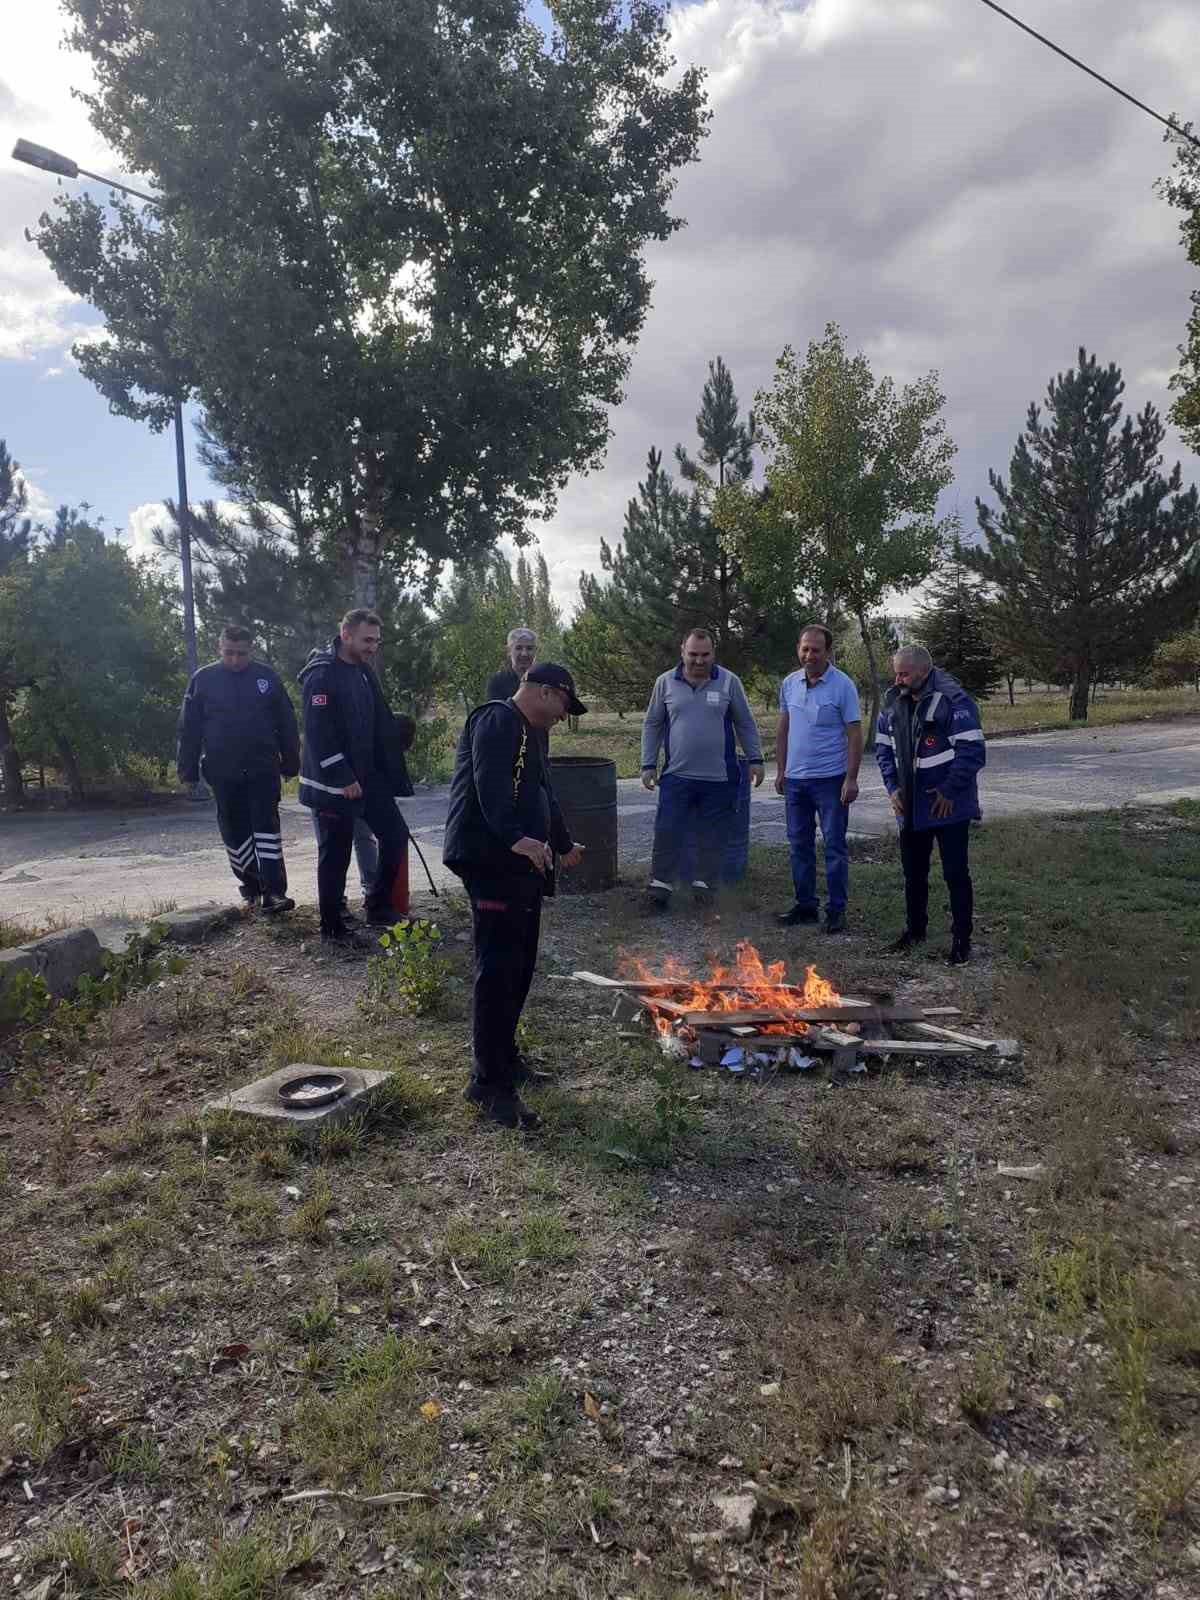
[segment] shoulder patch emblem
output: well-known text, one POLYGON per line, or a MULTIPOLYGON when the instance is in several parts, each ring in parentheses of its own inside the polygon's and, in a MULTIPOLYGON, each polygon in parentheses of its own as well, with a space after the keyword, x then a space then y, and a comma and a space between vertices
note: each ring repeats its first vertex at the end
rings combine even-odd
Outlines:
POLYGON ((270 689, 270 680, 265 678, 256 679, 258 691, 264 695, 268 693, 270 689))
POLYGON ((924 741, 925 746, 929 748, 935 747, 938 742, 937 736, 931 735, 927 735, 924 741))
POLYGON ((328 698, 326 693, 312 695, 310 703, 313 707, 326 707, 328 698))

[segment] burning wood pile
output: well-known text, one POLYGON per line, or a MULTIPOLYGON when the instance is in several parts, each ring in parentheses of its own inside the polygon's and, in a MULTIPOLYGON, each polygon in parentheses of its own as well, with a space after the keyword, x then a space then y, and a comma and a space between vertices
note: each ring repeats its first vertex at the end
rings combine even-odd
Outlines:
POLYGON ((732 967, 716 967, 706 980, 697 979, 670 959, 657 974, 636 958, 621 957, 626 975, 615 979, 587 972, 574 972, 572 979, 615 991, 615 1020, 653 1028, 666 1055, 697 1066, 721 1066, 738 1074, 764 1067, 802 1072, 824 1062, 839 1071, 866 1071, 865 1058, 894 1055, 957 1056, 983 1052, 1008 1056, 1017 1052, 1015 1041, 986 1039, 945 1027, 940 1019, 959 1017, 959 1008, 898 1004, 887 990, 867 988, 852 996, 841 994, 810 965, 802 983, 787 983, 784 962, 764 964, 755 947, 746 941, 739 943, 732 967))

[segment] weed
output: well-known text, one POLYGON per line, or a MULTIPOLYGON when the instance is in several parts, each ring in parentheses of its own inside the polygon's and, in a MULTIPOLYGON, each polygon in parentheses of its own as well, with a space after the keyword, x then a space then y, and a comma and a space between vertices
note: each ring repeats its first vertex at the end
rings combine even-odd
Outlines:
POLYGON ((444 1249, 460 1266, 470 1268, 476 1275, 494 1282, 508 1281, 521 1262, 561 1263, 571 1259, 577 1251, 577 1241, 558 1212, 533 1212, 520 1223, 484 1227, 465 1218, 452 1219, 446 1231, 444 1249))
POLYGON ((0 1005, 0 1025, 7 1024, 28 1027, 35 1027, 44 1020, 52 1007, 53 1001, 45 981, 40 975, 22 969, 7 981, 0 1005))
POLYGON ((356 1294, 373 1294, 386 1295, 391 1291, 393 1280, 393 1270, 389 1261, 383 1256, 366 1256, 357 1258, 340 1269, 337 1276, 339 1285, 348 1292, 356 1294))
POLYGON ((1167 1522, 1193 1522, 1197 1511, 1196 1493, 1200 1485, 1200 1455, 1194 1446, 1182 1441, 1176 1441, 1163 1448, 1157 1448, 1138 1474, 1134 1499, 1138 1515, 1146 1524, 1152 1538, 1159 1538, 1167 1522))
POLYGON ((295 1329, 298 1337, 308 1344, 318 1343, 333 1337, 336 1325, 336 1316, 333 1303, 323 1295, 295 1319, 295 1329))
POLYGON ((240 1235, 250 1239, 262 1239, 273 1235, 278 1224, 279 1208, 273 1195, 251 1182, 235 1182, 229 1186, 225 1203, 240 1235))
POLYGON ((36 1554, 36 1559, 55 1563, 74 1587, 84 1594, 99 1594, 116 1589, 122 1556, 120 1544, 113 1535, 80 1523, 69 1523, 49 1532, 36 1554))
POLYGON ((149 1483, 161 1478, 163 1471, 162 1456, 152 1435, 135 1433, 119 1436, 113 1441, 102 1447, 101 1453, 104 1464, 109 1471, 122 1478, 136 1478, 149 1483))
POLYGON ((359 1117, 351 1117, 345 1121, 323 1128, 319 1135, 317 1145, 318 1158, 324 1161, 333 1161, 347 1158, 361 1150, 364 1140, 365 1119, 359 1117))
POLYGON ((308 1195, 296 1209, 289 1221, 288 1232, 293 1237, 306 1240, 312 1243, 324 1243, 328 1237, 326 1221, 335 1208, 333 1193, 326 1179, 319 1174, 315 1179, 308 1195))
POLYGON ((381 954, 369 957, 365 1000, 366 1006, 385 1012, 396 1008, 413 1016, 427 1015, 437 1009, 443 997, 451 966, 441 951, 443 937, 438 925, 419 919, 398 922, 380 935, 381 954))
POLYGON ((958 1394, 959 1410, 977 1427, 984 1430, 1007 1399, 1008 1391, 1007 1377, 999 1349, 994 1345, 984 1347, 974 1353, 969 1371, 960 1382, 958 1394))
POLYGON ((433 1085, 403 1067, 392 1070, 384 1081, 377 1086, 371 1097, 371 1118, 385 1123, 408 1124, 414 1123, 426 1116, 437 1106, 439 1097, 433 1085))
MULTIPOLYGON (((19 1369, 12 1384, 6 1387, 0 1421, 24 1428, 20 1445, 37 1459, 42 1459, 66 1436, 81 1378, 80 1371, 60 1340, 51 1338, 19 1369)), ((0 1439, 4 1438, 5 1428, 0 1426, 0 1439)), ((15 1438, 9 1453, 15 1453, 15 1438)))
POLYGON ((62 1317, 67 1325, 74 1328, 98 1326, 109 1320, 104 1308, 105 1286, 98 1282, 86 1282, 78 1285, 66 1296, 62 1308, 62 1317))

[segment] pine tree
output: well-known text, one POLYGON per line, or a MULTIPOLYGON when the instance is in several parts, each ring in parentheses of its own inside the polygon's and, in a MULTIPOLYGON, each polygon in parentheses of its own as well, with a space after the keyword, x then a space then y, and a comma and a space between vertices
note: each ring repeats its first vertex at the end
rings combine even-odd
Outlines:
POLYGON ((664 467, 660 450, 649 449, 646 475, 627 507, 622 540, 614 547, 601 540, 601 564, 607 578, 581 575, 580 604, 567 639, 569 658, 589 690, 619 711, 643 707, 656 676, 677 661, 681 638, 692 627, 713 631, 718 661, 737 673, 769 672, 787 665, 794 643, 795 617, 767 602, 748 585, 740 563, 708 514, 709 495, 731 484, 745 484, 753 470, 754 418, 742 421, 730 371, 719 356, 709 364, 696 423, 701 446, 695 459, 679 444, 675 452, 683 478, 694 486, 689 493, 677 485, 664 467))
POLYGON ((914 618, 915 637, 930 651, 936 665, 951 674, 976 700, 989 698, 1004 676, 991 631, 987 600, 980 582, 964 563, 961 540, 954 538, 949 561, 931 585, 929 601, 914 618))
POLYGON ((988 476, 1000 510, 976 501, 987 548, 964 550, 964 560, 992 589, 1000 629, 1009 639, 1023 638, 1028 658, 1046 679, 1071 682, 1071 719, 1086 720, 1091 688, 1102 670, 1110 672, 1144 659, 1155 643, 1188 624, 1200 600, 1200 499, 1194 486, 1184 491, 1178 462, 1168 478, 1161 473, 1164 426, 1153 405, 1121 423, 1124 380, 1115 363, 1104 369, 1081 347, 1077 367, 1049 382, 1046 421, 1034 403, 1014 451, 1007 485, 994 471, 988 476))

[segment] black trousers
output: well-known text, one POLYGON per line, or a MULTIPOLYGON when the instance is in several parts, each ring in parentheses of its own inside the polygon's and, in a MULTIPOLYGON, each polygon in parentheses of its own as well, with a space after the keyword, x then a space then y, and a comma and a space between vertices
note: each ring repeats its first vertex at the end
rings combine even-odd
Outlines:
POLYGON ((284 895, 287 887, 278 808, 281 792, 279 779, 271 774, 234 780, 208 779, 216 804, 218 824, 234 876, 238 880, 243 897, 248 899, 262 894, 284 895))
POLYGON ((471 902, 474 940, 473 1035, 473 1082, 483 1088, 511 1091, 517 1055, 516 1031, 534 974, 538 949, 543 894, 541 884, 521 885, 512 890, 503 885, 467 881, 465 885, 471 902))
MULTIPOLYGON (((364 786, 362 818, 379 843, 379 868, 365 903, 368 916, 372 917, 390 910, 395 879, 403 853, 407 848, 409 832, 385 778, 375 777, 364 786)), ((334 931, 341 925, 346 879, 353 849, 355 818, 318 811, 318 890, 320 923, 323 931, 334 931)))
POLYGON ((907 929, 916 936, 924 937, 927 931, 930 864, 936 838, 944 878, 948 889, 953 934, 956 939, 970 941, 973 928, 973 887, 968 865, 969 823, 965 821, 924 830, 901 829, 900 843, 905 885, 907 929))

